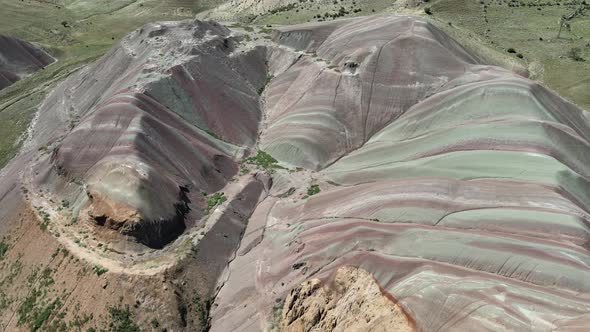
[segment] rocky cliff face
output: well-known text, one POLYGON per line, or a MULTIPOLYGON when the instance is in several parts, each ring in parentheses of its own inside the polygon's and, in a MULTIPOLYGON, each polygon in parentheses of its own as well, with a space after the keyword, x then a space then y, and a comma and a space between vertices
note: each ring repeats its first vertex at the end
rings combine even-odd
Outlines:
POLYGON ((207 327, 212 331, 287 330, 291 331, 386 330, 393 326, 399 330, 446 331, 574 329, 589 324, 588 252, 590 123, 586 113, 539 85, 510 71, 487 65, 426 21, 415 17, 382 15, 278 28, 271 35, 262 29, 228 28, 213 22, 189 21, 150 24, 128 36, 105 57, 60 84, 45 101, 32 130, 28 150, 8 168, 25 195, 58 240, 86 260, 108 265, 113 273, 147 275, 165 274, 181 280, 167 291, 178 299, 175 326, 189 330, 207 327))
POLYGON ((294 332, 301 331, 413 331, 413 325, 401 308, 395 304, 394 299, 384 293, 370 273, 356 267, 342 267, 337 270, 330 285, 323 285, 319 279, 310 279, 292 290, 286 298, 283 306, 278 317, 279 330, 294 332))

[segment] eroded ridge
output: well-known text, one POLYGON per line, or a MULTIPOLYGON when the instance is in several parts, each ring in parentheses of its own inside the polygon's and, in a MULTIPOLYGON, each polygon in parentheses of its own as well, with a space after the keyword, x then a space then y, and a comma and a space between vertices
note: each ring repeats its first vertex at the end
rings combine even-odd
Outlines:
POLYGON ((0 90, 4 89, 34 72, 43 69, 48 65, 56 61, 54 58, 42 49, 26 41, 11 36, 0 35, 0 90))
POLYGON ((240 158, 255 143, 260 115, 257 90, 264 84, 266 69, 263 49, 251 49, 246 52, 234 53, 237 42, 230 30, 214 22, 185 21, 149 24, 128 36, 99 61, 66 80, 44 102, 32 138, 50 152, 49 158, 43 159, 37 167, 44 170, 44 175, 36 180, 40 187, 47 187, 70 202, 79 220, 92 222, 130 237, 152 248, 161 248, 175 239, 202 217, 206 201, 205 195, 220 191, 237 172, 240 158), (62 134, 65 126, 69 127, 67 134, 62 134))
MULTIPOLYGON (((287 181, 277 176, 274 197, 266 200, 252 215, 238 256, 229 267, 231 275, 217 297, 212 312, 212 331, 247 330, 276 326, 277 311, 292 309, 276 305, 300 290, 300 284, 311 279, 330 280, 342 266, 356 266, 367 271, 416 323, 416 330, 428 331, 577 329, 590 323, 589 229, 588 168, 590 122, 583 111, 538 84, 505 69, 484 65, 444 34, 425 21, 411 17, 379 16, 281 28, 274 36, 276 42, 305 52, 295 65, 274 78, 267 91, 268 129, 262 133, 261 144, 280 161, 320 172, 294 172, 287 181), (310 189, 284 198, 288 188, 303 184, 310 189)), ((321 322, 331 311, 308 305, 312 317, 301 324, 321 322)))

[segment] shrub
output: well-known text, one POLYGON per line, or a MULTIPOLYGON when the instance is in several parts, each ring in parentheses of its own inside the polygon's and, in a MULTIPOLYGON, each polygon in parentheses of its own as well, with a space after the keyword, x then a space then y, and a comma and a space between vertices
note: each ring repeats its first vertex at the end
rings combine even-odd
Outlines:
POLYGON ((130 311, 128 305, 124 308, 118 307, 109 307, 108 310, 111 320, 109 324, 108 331, 115 332, 140 332, 139 326, 132 320, 132 315, 130 311))
POLYGON ((212 131, 207 129, 208 130, 205 130, 206 133, 214 138, 219 140, 223 140, 223 138, 219 135, 216 133, 212 131))
POLYGON ((247 167, 243 166, 241 166, 240 171, 240 175, 244 175, 249 173, 250 171, 251 170, 247 167))
POLYGON ((258 95, 262 95, 267 86, 273 78, 273 76, 271 75, 267 75, 266 80, 263 86, 258 89, 257 91, 258 95))
POLYGON ((155 318, 154 317, 151 321, 151 326, 154 328, 158 328, 160 326, 159 321, 155 318))
POLYGON ((263 28, 260 28, 259 32, 262 33, 267 34, 271 34, 273 31, 273 29, 270 29, 266 27, 261 27, 263 28))
MULTIPOLYGON (((201 299, 198 293, 195 293, 195 294, 193 298, 193 309, 197 316, 203 328, 207 323, 208 317, 208 313, 206 308, 203 304, 201 299)), ((207 301, 206 304, 207 306, 207 301)))
POLYGON ((42 221, 40 225, 41 230, 43 231, 47 230, 49 223, 50 219, 50 215, 46 212, 42 210, 39 210, 39 214, 42 218, 42 221))
POLYGON ((509 53, 516 53, 516 50, 515 49, 511 47, 512 48, 508 48, 507 51, 509 53))
POLYGON ((60 304, 59 299, 56 299, 43 308, 42 310, 35 315, 32 326, 30 326, 30 331, 36 331, 40 329, 44 324, 50 316, 52 312, 55 308, 57 306, 60 304))
POLYGON ((103 267, 99 265, 95 265, 93 268, 94 272, 99 276, 109 271, 108 270, 108 269, 103 267))
POLYGON ((307 194, 308 196, 312 196, 319 193, 321 191, 318 184, 310 186, 307 190, 307 194))
POLYGON ((249 157, 244 161, 248 164, 250 164, 255 165, 266 170, 269 170, 275 168, 282 168, 278 165, 278 161, 269 154, 263 151, 259 150, 256 156, 249 157))
POLYGON ((297 270, 305 266, 307 264, 304 262, 297 262, 292 265, 292 269, 295 270, 297 270))
POLYGON ((223 192, 219 192, 212 195, 210 195, 207 199, 207 206, 205 212, 207 214, 216 206, 221 204, 227 200, 226 196, 223 192))
POLYGON ((573 47, 575 48, 572 48, 568 51, 567 56, 571 59, 578 62, 582 62, 586 60, 581 56, 581 49, 577 47, 573 47))
POLYGON ((0 259, 2 259, 8 250, 9 247, 7 243, 3 240, 1 241, 0 242, 0 259))
POLYGON ((20 305, 17 311, 18 317, 17 326, 27 325, 30 331, 33 332, 38 331, 45 323, 51 315, 54 309, 58 308, 62 305, 58 297, 52 301, 46 303, 44 299, 46 294, 46 290, 33 288, 30 293, 20 305))
POLYGON ((271 331, 279 330, 278 326, 281 319, 283 308, 285 301, 286 300, 281 298, 277 298, 275 299, 275 303, 273 306, 272 313, 271 328, 272 326, 271 331))
POLYGON ((432 15, 432 11, 430 7, 426 7, 425 6, 424 11, 427 15, 432 15))

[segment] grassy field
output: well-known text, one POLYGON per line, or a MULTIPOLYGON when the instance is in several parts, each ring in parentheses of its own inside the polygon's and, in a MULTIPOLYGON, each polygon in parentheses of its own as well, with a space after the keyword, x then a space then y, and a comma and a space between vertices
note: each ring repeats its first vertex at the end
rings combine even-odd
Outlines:
MULTIPOLYGON (((568 1, 549 0, 545 1, 526 0, 520 1, 439 0, 427 5, 432 9, 432 18, 448 28, 444 30, 455 30, 454 34, 471 34, 479 40, 482 47, 492 49, 509 56, 529 68, 532 78, 540 81, 564 97, 574 102, 586 110, 590 110, 590 16, 583 16, 571 21, 572 33, 562 32, 561 38, 557 38, 559 27, 558 21, 561 15, 572 13, 576 7, 568 1), (585 61, 577 61, 568 56, 573 48, 578 48, 580 57, 585 61), (514 53, 507 52, 512 49, 514 53)), ((590 15, 590 10, 586 13, 590 15)))
POLYGON ((291 6, 285 6, 276 8, 266 14, 258 17, 251 23, 262 24, 280 24, 285 25, 313 21, 332 20, 335 18, 361 16, 369 15, 391 10, 392 6, 392 1, 380 0, 367 1, 353 0, 340 0, 336 1, 316 0, 314 1, 302 1, 291 6))
POLYGON ((303 0, 288 6, 277 7, 266 13, 253 18, 245 17, 246 21, 256 24, 290 24, 328 20, 336 18, 367 15, 383 12, 398 12, 425 16, 477 54, 487 63, 499 65, 508 68, 520 67, 528 69, 530 78, 537 80, 586 110, 590 110, 590 9, 586 14, 571 21, 572 33, 562 32, 561 38, 557 38, 559 17, 574 12, 581 0, 424 0, 404 0, 390 1, 376 0, 366 1, 344 0, 331 1, 319 0, 303 0), (578 62, 569 56, 572 49, 580 49, 578 62), (426 15, 425 8, 430 8, 431 15, 426 15))
POLYGON ((80 67, 98 58, 123 36, 146 23, 161 20, 180 20, 194 17, 196 13, 218 4, 221 0, 119 0, 115 1, 105 0, 48 0, 44 1, 32 0, 0 0, 0 34, 15 36, 40 45, 60 61, 0 92, 0 167, 4 166, 17 152, 22 142, 23 136, 38 106, 51 86, 80 67))

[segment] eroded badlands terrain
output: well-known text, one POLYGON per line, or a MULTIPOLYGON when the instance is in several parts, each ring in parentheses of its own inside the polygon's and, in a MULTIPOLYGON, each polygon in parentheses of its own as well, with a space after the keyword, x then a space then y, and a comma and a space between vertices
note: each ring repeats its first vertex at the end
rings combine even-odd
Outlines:
MULTIPOLYGON (((151 23, 130 34, 101 59, 66 79, 49 94, 35 119, 23 152, 2 171, 0 206, 5 221, 1 229, 8 234, 26 210, 38 217, 47 241, 58 244, 86 263, 108 270, 89 292, 110 294, 98 302, 104 307, 122 291, 120 302, 130 304, 140 326, 161 326, 173 330, 249 331, 272 330, 301 331, 319 330, 519 331, 582 330, 590 324, 589 216, 590 200, 590 121, 587 114, 542 86, 509 70, 487 65, 427 21, 411 16, 382 15, 276 28, 252 28, 201 21, 151 23)), ((6 331, 27 325, 9 315, 19 310, 15 301, 1 317, 6 331)), ((12 236, 10 246, 19 246, 19 238, 12 236)), ((83 303, 81 312, 97 304, 83 303)), ((62 311, 71 303, 60 301, 62 311)))
POLYGON ((0 90, 11 85, 17 81, 34 72, 42 69, 56 60, 41 49, 25 41, 12 37, 0 35, 0 90))

